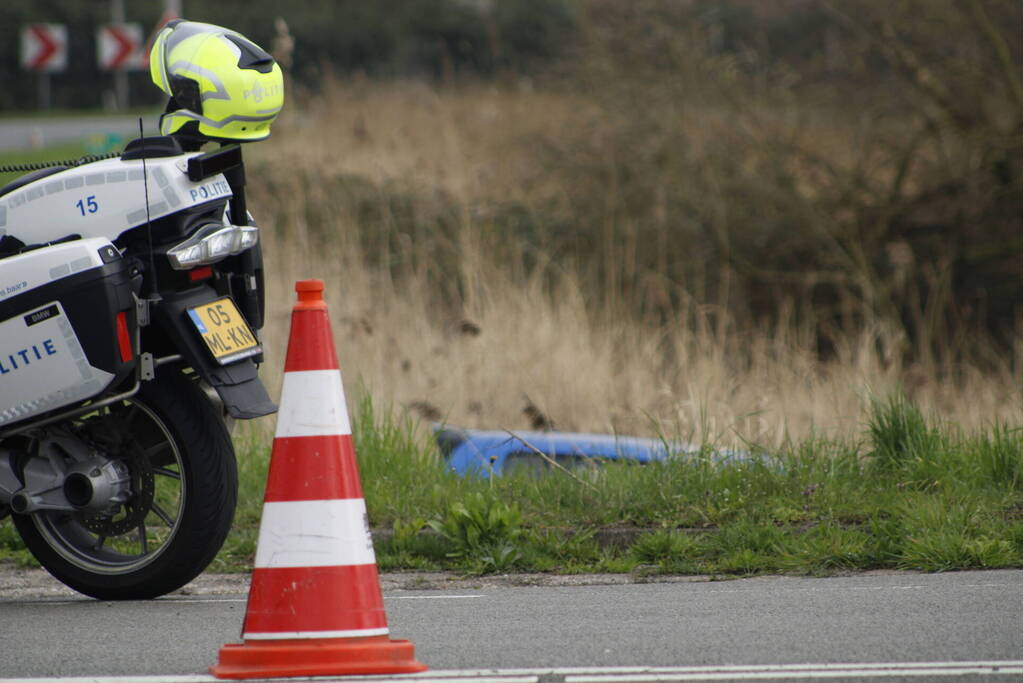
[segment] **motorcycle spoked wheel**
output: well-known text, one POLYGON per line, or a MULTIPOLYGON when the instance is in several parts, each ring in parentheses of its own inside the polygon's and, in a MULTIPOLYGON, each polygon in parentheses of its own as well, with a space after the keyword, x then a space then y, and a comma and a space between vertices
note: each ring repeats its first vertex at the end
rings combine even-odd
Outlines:
POLYGON ((232 523, 237 495, 237 468, 232 443, 218 411, 195 383, 177 371, 165 371, 153 381, 145 382, 135 396, 74 421, 73 430, 108 457, 124 461, 131 475, 130 496, 114 514, 54 511, 12 516, 15 526, 31 553, 52 576, 79 592, 103 600, 147 599, 166 594, 188 583, 207 567, 223 544, 232 523))

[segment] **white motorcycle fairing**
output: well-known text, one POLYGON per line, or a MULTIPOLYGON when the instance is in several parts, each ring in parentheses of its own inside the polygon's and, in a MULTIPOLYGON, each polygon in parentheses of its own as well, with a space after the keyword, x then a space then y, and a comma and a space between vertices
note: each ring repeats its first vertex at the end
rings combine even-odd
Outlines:
POLYGON ((145 159, 145 177, 142 160, 109 159, 59 171, 29 183, 0 196, 0 235, 8 234, 27 244, 52 242, 73 234, 83 237, 102 237, 113 240, 126 231, 193 206, 233 196, 230 185, 221 173, 194 183, 188 176, 188 160, 197 154, 145 159))

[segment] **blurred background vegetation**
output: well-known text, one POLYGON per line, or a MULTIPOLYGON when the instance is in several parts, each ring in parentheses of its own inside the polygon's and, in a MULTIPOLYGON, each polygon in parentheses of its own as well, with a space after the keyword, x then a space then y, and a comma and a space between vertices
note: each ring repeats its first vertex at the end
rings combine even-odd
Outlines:
MULTIPOLYGON (((921 374, 954 380, 964 367, 1020 376, 1023 279, 1023 3, 1013 0, 414 0, 184 1, 184 16, 235 28, 269 49, 282 47, 283 19, 294 49, 288 54, 290 100, 275 137, 274 161, 253 175, 254 191, 290 199, 268 210, 279 231, 303 229, 328 241, 344 201, 352 234, 372 262, 399 278, 411 261, 392 258, 414 243, 416 271, 452 311, 466 310, 473 284, 463 277, 465 230, 483 234, 489 259, 515 253, 522 271, 552 286, 559 273, 570 272, 594 318, 630 319, 651 328, 734 325, 737 353, 748 336, 791 328, 794 342, 824 361, 841 357, 851 343, 866 344, 881 364, 899 368, 910 392, 921 374), (417 126, 416 107, 439 106, 459 129, 466 148, 459 164, 488 153, 491 165, 473 180, 471 193, 379 174, 380 148, 365 172, 289 157, 287 147, 311 150, 321 141, 336 158, 382 138, 383 109, 352 118, 360 102, 405 109, 394 129, 417 126), (500 108, 488 128, 483 104, 500 108)), ((72 58, 67 73, 53 76, 54 99, 62 107, 98 107, 102 101, 91 43, 95 25, 109 21, 106 2, 41 0, 0 5, 0 59, 5 66, 0 112, 32 107, 33 77, 15 70, 18 28, 26 22, 68 22, 72 58)), ((126 18, 152 26, 161 12, 157 2, 126 0, 126 18)), ((139 74, 135 104, 157 106, 159 93, 139 74)))
MULTIPOLYGON (((451 78, 457 75, 489 78, 504 72, 527 73, 542 70, 560 55, 577 30, 579 9, 573 0, 517 0, 509 3, 486 0, 387 0, 369 3, 356 0, 291 0, 285 4, 271 0, 181 0, 182 14, 187 19, 218 24, 237 30, 269 50, 279 33, 275 20, 283 17, 294 45, 289 71, 298 83, 316 90, 326 76, 360 73, 375 77, 451 78)), ((95 33, 98 26, 111 22, 111 4, 105 0, 41 0, 29 3, 4 3, 0 8, 0 61, 3 65, 5 87, 0 94, 0 110, 33 108, 35 101, 35 75, 18 72, 19 31, 26 23, 67 23, 70 56, 67 71, 52 76, 58 106, 84 108, 101 106, 103 76, 96 67, 95 33)), ((154 30, 165 8, 158 0, 123 0, 126 21, 141 23, 147 32, 154 30)), ((145 74, 135 73, 134 104, 151 104, 159 102, 145 74)))

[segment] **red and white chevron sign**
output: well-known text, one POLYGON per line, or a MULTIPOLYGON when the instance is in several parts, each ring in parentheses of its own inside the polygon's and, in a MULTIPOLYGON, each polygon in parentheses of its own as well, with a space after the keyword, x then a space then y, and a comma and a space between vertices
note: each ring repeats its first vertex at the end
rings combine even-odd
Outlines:
POLYGON ((100 68, 107 71, 136 70, 144 67, 143 52, 144 39, 142 26, 136 23, 104 24, 97 29, 97 59, 100 68))
POLYGON ((21 28, 21 49, 20 54, 22 67, 28 70, 42 72, 61 72, 67 67, 67 29, 65 24, 32 24, 21 28))

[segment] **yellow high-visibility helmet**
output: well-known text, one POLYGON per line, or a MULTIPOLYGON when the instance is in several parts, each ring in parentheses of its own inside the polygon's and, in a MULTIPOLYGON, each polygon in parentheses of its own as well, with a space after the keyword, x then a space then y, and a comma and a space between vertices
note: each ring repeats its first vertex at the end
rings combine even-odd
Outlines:
POLYGON ((150 71, 153 82, 172 98, 167 112, 160 118, 161 135, 188 134, 202 138, 226 141, 256 141, 269 137, 271 125, 284 105, 283 74, 272 56, 237 32, 210 24, 180 20, 167 23, 155 38, 150 57, 150 71))

